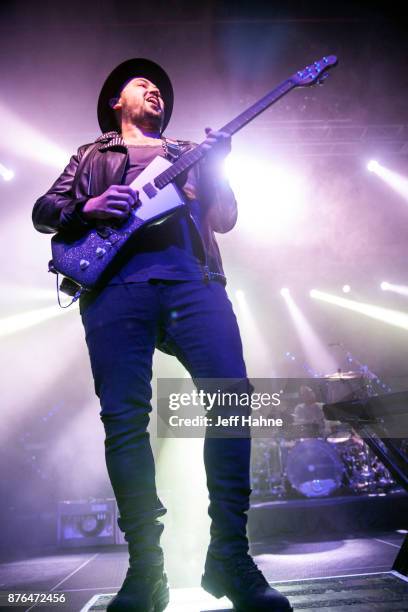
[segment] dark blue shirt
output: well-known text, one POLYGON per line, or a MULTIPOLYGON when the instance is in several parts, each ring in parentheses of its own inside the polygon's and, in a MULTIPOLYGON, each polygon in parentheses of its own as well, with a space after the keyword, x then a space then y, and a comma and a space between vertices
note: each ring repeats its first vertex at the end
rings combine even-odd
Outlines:
MULTIPOLYGON (((173 215, 162 222, 156 223, 142 229, 135 236, 130 255, 120 269, 112 278, 108 284, 116 284, 145 281, 152 279, 179 280, 202 280, 202 268, 200 260, 194 249, 191 237, 190 225, 187 218, 188 210, 183 207, 173 215)), ((162 144, 158 146, 142 145, 128 145, 129 157, 123 183, 129 185, 147 166, 157 155, 165 156, 162 144)))

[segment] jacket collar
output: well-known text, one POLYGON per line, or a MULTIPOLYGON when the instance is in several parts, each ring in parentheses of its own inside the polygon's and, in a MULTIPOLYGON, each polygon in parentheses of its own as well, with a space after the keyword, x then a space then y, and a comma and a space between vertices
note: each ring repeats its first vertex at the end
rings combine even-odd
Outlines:
MULTIPOLYGON (((173 162, 179 158, 182 153, 193 144, 188 141, 181 141, 167 138, 163 136, 164 146, 167 159, 173 162)), ((103 134, 94 141, 101 144, 98 148, 99 151, 106 151, 112 148, 121 147, 126 149, 126 145, 120 133, 115 131, 111 131, 103 134)))
POLYGON ((102 145, 97 148, 101 151, 104 151, 114 147, 122 147, 126 148, 126 145, 120 133, 113 131, 109 131, 111 132, 106 132, 97 138, 95 142, 99 143, 99 141, 102 145))

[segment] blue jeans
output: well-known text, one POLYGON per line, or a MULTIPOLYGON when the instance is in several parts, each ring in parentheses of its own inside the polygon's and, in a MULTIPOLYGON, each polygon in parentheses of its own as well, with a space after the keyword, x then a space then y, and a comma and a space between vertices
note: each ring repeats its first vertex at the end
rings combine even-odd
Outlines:
MULTIPOLYGON (((107 468, 119 509, 118 523, 135 554, 145 559, 160 560, 162 553, 158 542, 164 525, 157 519, 167 512, 156 493, 154 461, 147 429, 151 407, 152 356, 156 347, 177 357, 194 379, 223 378, 247 379, 238 324, 224 286, 216 281, 149 281, 106 286, 97 296, 81 298, 80 308, 96 391, 101 403, 100 415, 105 429, 105 453, 107 468)), ((246 527, 250 490, 250 438, 206 438, 204 445, 204 458, 210 502, 208 513, 212 519, 210 551, 216 556, 225 557, 248 550, 246 527)))

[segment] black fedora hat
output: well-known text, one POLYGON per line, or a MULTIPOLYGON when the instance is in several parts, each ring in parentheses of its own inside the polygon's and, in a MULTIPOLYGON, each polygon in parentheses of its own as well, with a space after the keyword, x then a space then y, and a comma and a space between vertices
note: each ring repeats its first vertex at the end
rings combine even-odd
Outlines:
POLYGON ((124 61, 111 72, 104 83, 99 96, 97 108, 97 115, 100 128, 103 133, 118 129, 114 111, 110 105, 110 100, 118 96, 125 83, 131 79, 137 77, 144 77, 154 83, 160 90, 164 103, 164 119, 162 131, 164 131, 168 124, 172 113, 174 96, 171 82, 166 72, 157 64, 150 60, 142 58, 135 58, 124 61))

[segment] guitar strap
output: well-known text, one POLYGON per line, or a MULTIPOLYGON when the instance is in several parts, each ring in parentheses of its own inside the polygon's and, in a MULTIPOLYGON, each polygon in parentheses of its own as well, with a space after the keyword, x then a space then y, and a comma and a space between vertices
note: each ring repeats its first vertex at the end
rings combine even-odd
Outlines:
POLYGON ((174 162, 184 153, 196 146, 196 144, 190 141, 180 140, 171 139, 163 136, 163 141, 164 141, 166 157, 169 161, 174 162))

